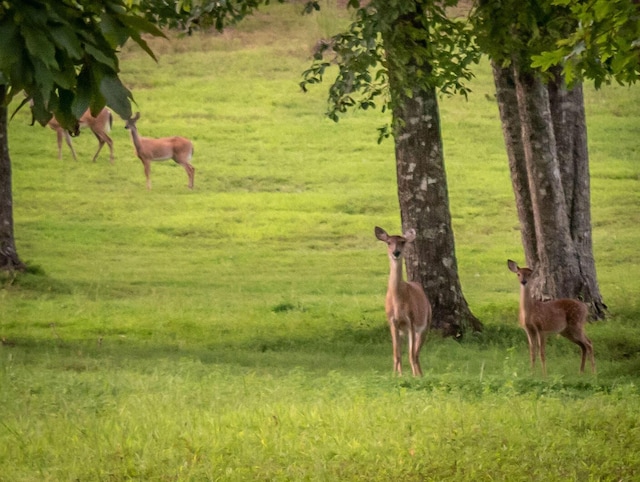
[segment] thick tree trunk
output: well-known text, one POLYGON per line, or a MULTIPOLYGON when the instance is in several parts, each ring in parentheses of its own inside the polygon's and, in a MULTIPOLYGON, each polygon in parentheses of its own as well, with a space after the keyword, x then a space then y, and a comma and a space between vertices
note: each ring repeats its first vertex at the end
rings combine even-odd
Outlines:
POLYGON ((530 267, 538 265, 537 245, 536 241, 532 202, 526 167, 525 154, 522 136, 522 130, 515 87, 515 80, 512 66, 508 67, 501 67, 492 62, 496 94, 509 164, 511 179, 515 197, 518 216, 520 223, 521 236, 526 262, 530 267))
POLYGON ((560 77, 546 86, 534 72, 520 71, 513 67, 501 68, 494 65, 494 75, 500 112, 522 232, 523 244, 527 263, 536 269, 532 290, 538 298, 557 298, 562 297, 579 298, 590 304, 592 313, 596 318, 602 318, 606 307, 602 301, 597 282, 592 247, 590 208, 590 194, 586 126, 581 87, 568 91, 560 77))
POLYGON ((593 251, 590 205, 590 182, 586 119, 582 86, 578 85, 569 90, 557 68, 554 78, 548 85, 550 105, 567 211, 569 214, 571 235, 578 259, 582 285, 578 290, 578 296, 591 305, 592 314, 598 319, 604 318, 606 306, 603 302, 597 281, 595 262, 593 251))
POLYGON ((547 88, 534 72, 520 71, 515 65, 515 79, 526 164, 533 209, 538 256, 537 275, 532 288, 533 293, 538 297, 542 297, 546 294, 556 297, 572 297, 577 291, 577 282, 579 275, 576 252, 570 235, 568 214, 566 209, 564 191, 561 179, 547 88))
POLYGON ((7 127, 8 119, 8 110, 5 104, 5 98, 6 86, 0 84, 0 270, 5 270, 12 271, 25 269, 25 265, 20 260, 15 246, 13 224, 13 211, 11 165, 8 147, 8 131, 7 127))
POLYGON ((439 114, 436 91, 415 92, 411 98, 404 98, 404 102, 394 110, 394 117, 400 121, 395 137, 398 190, 403 229, 415 228, 419 236, 406 256, 408 278, 422 283, 433 307, 433 327, 443 330, 444 335, 459 336, 470 327, 476 332, 482 329, 482 324, 471 312, 463 295, 457 269, 457 264, 449 204, 447 183, 443 156, 439 114))
POLYGON ((418 2, 416 9, 396 19, 393 26, 383 38, 387 61, 391 99, 392 97, 398 192, 403 231, 413 227, 417 233, 417 238, 405 255, 408 278, 421 283, 432 305, 433 313, 432 327, 441 330, 445 336, 461 337, 468 328, 478 331, 482 331, 482 324, 471 312, 463 295, 458 272, 444 163, 439 111, 435 87, 426 87, 422 78, 411 77, 429 75, 430 67, 425 59, 406 55, 408 49, 429 47, 423 39, 417 38, 414 34, 424 28, 422 21, 422 5, 418 2))

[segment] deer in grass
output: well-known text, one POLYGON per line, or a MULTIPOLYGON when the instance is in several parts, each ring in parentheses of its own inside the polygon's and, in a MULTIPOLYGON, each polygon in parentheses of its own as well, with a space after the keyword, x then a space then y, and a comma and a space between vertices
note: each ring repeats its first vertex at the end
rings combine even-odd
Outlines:
POLYGON ((190 140, 179 136, 159 138, 151 138, 141 137, 138 133, 136 123, 140 117, 139 111, 135 116, 127 120, 125 128, 130 130, 132 139, 137 155, 143 164, 147 183, 147 189, 151 190, 150 169, 150 165, 152 161, 159 161, 171 159, 184 168, 188 176, 189 182, 188 187, 193 190, 195 169, 190 163, 194 150, 193 144, 190 140))
MULTIPOLYGON (((78 135, 79 129, 89 127, 99 142, 99 146, 91 162, 95 162, 105 142, 108 146, 110 151, 110 162, 113 164, 114 157, 113 152, 113 142, 107 133, 111 130, 113 120, 112 115, 109 109, 104 108, 94 117, 88 109, 78 120, 78 125, 73 135, 78 135)), ((56 132, 58 148, 58 158, 62 160, 62 140, 64 139, 69 147, 75 162, 77 158, 71 139, 71 134, 67 129, 63 128, 56 118, 53 116, 47 125, 56 132)), ((35 116, 32 115, 32 120, 31 125, 35 124, 35 116)))
POLYGON ((592 343, 586 335, 584 329, 588 315, 587 305, 575 299, 559 299, 547 301, 537 301, 531 295, 529 283, 532 273, 531 269, 518 267, 516 262, 508 259, 508 268, 517 275, 520 283, 520 297, 519 318, 520 326, 525 330, 528 340, 532 370, 534 369, 536 357, 539 352, 543 373, 546 377, 545 343, 547 334, 558 333, 579 346, 582 353, 580 373, 584 372, 586 357, 589 356, 592 372, 595 373, 595 363, 592 343))
POLYGON ((377 239, 386 243, 388 256, 390 261, 390 272, 385 303, 385 310, 391 333, 393 347, 394 373, 402 375, 401 358, 400 335, 405 333, 408 340, 409 359, 414 376, 422 376, 422 372, 419 359, 419 354, 431 324, 432 314, 431 305, 421 285, 416 282, 404 282, 403 277, 403 256, 406 245, 414 241, 416 234, 415 230, 411 229, 407 231, 401 236, 392 236, 380 227, 375 227, 375 235, 377 239))

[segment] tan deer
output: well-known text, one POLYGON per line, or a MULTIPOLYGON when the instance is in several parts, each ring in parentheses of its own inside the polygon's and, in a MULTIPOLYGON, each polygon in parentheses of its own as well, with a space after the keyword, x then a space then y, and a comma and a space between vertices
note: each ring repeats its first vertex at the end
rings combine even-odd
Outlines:
POLYGON ((375 237, 387 244, 388 255, 390 262, 390 273, 385 304, 385 310, 391 333, 393 347, 394 373, 402 375, 401 358, 400 335, 406 334, 408 341, 409 358, 412 370, 414 376, 422 376, 422 372, 419 359, 419 354, 431 324, 432 312, 431 305, 421 285, 416 282, 404 282, 403 277, 403 257, 405 246, 416 238, 416 232, 412 229, 408 230, 401 236, 390 236, 381 227, 375 227, 375 237))
MULTIPOLYGON (((110 151, 110 162, 113 164, 114 157, 113 152, 113 142, 108 134, 112 125, 112 115, 109 109, 103 108, 95 118, 88 109, 78 120, 78 129, 89 127, 98 140, 99 146, 91 162, 95 162, 105 142, 108 146, 110 151)), ((56 132, 58 148, 58 158, 62 160, 62 140, 64 139, 69 147, 75 162, 77 158, 72 142, 70 132, 61 126, 57 119, 54 116, 46 125, 56 132)), ((35 117, 32 116, 31 126, 35 123, 35 117)), ((79 134, 76 131, 74 135, 79 134)))
POLYGON ((195 169, 190 163, 194 150, 192 142, 188 139, 179 136, 159 138, 151 138, 141 137, 138 133, 136 123, 140 117, 139 111, 135 116, 127 120, 125 128, 130 130, 132 139, 137 155, 143 164, 147 183, 147 189, 151 189, 150 170, 150 165, 152 161, 161 161, 171 159, 184 168, 188 176, 189 182, 188 187, 193 190, 195 169))
POLYGON ((508 260, 508 269, 517 274, 520 284, 520 298, 519 319, 520 325, 526 332, 529 346, 531 365, 533 371, 538 351, 540 357, 543 373, 546 377, 545 343, 547 334, 557 333, 568 339, 579 346, 582 353, 580 373, 584 372, 586 357, 589 356, 592 372, 595 373, 595 363, 592 343, 586 335, 584 329, 588 315, 588 307, 583 303, 574 299, 559 299, 547 301, 538 301, 532 297, 528 283, 532 274, 532 270, 528 268, 520 268, 513 260, 508 260))

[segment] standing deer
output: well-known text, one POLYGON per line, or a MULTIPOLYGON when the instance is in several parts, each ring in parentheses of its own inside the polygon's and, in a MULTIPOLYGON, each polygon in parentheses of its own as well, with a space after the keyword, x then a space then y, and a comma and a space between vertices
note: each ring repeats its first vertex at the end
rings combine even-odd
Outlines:
POLYGON ((587 322, 588 308, 584 303, 574 299, 557 299, 544 302, 536 300, 532 297, 528 283, 532 274, 532 270, 528 268, 520 268, 513 260, 508 260, 508 268, 517 275, 520 282, 520 299, 519 318, 520 326, 525 330, 528 340, 532 371, 534 367, 538 349, 543 372, 546 377, 545 343, 547 333, 558 333, 579 346, 582 353, 580 373, 584 372, 586 356, 590 358, 592 372, 595 373, 595 363, 592 343, 584 332, 584 326, 587 322))
POLYGON ((385 303, 385 310, 391 333, 393 347, 394 373, 402 375, 401 360, 400 334, 406 334, 408 339, 409 358, 413 374, 422 376, 422 372, 419 359, 419 353, 431 324, 432 312, 431 305, 421 285, 416 282, 403 282, 403 255, 406 244, 412 242, 417 237, 414 229, 407 230, 402 236, 390 236, 381 227, 375 227, 375 236, 380 240, 386 243, 390 265, 390 273, 385 303))
MULTIPOLYGON (((105 143, 109 146, 110 154, 110 161, 113 165, 114 156, 113 155, 113 142, 107 133, 110 131, 112 124, 112 115, 108 108, 103 108, 96 117, 92 116, 90 110, 87 110, 78 121, 78 128, 74 134, 77 135, 80 128, 89 127, 98 140, 99 144, 98 150, 91 161, 95 162, 101 150, 105 143)), ((77 162, 77 157, 72 142, 70 133, 67 129, 63 128, 54 116, 47 125, 56 132, 58 148, 58 158, 62 160, 62 140, 65 140, 71 151, 73 157, 77 162)), ((33 115, 31 125, 35 124, 35 118, 33 115)))
POLYGON ((186 138, 177 136, 160 138, 151 138, 141 137, 138 133, 136 123, 140 117, 139 111, 135 116, 127 120, 125 128, 130 130, 132 139, 137 155, 143 164, 147 183, 147 189, 151 190, 150 169, 150 165, 152 161, 160 161, 172 159, 178 164, 184 167, 189 179, 188 187, 193 190, 195 169, 190 163, 194 150, 192 142, 186 138))

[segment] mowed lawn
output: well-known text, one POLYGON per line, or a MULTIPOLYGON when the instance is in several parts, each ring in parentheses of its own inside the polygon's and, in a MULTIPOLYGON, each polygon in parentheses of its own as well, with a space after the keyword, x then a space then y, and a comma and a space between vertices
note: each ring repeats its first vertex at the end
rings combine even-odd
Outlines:
POLYGON ((586 327, 595 347, 597 374, 578 375, 579 349, 563 338, 549 337, 546 378, 529 368, 526 336, 517 325, 518 283, 505 264, 508 257, 525 264, 489 63, 479 64, 469 99, 441 98, 442 129, 459 268, 465 296, 486 330, 455 341, 432 333, 421 354, 424 378, 393 377, 390 338, 383 310, 389 266, 384 245, 374 238, 374 225, 396 234, 400 229, 392 140, 377 144, 377 129, 390 119, 380 112, 349 113, 337 124, 325 118, 327 83, 302 93, 298 86, 316 40, 347 24, 347 16, 330 8, 320 15, 301 17, 296 5, 275 5, 223 34, 211 33, 151 41, 158 63, 133 46, 121 53, 123 78, 134 94, 140 135, 156 137, 182 135, 194 141, 195 190, 188 190, 186 172, 171 161, 151 165, 152 191, 146 190, 143 170, 121 118, 115 118, 112 130, 116 157, 112 166, 106 150, 91 164, 98 143, 88 130, 73 141, 79 160, 74 162, 66 145, 59 161, 54 131, 30 124, 29 112, 19 111, 10 123, 9 140, 13 171, 15 233, 19 256, 30 265, 29 273, 0 279, 0 481, 199 480, 637 480, 640 476, 640 256, 640 163, 640 90, 636 87, 585 88, 591 168, 594 251, 601 291, 609 308, 609 319, 586 327))

